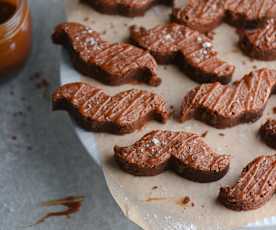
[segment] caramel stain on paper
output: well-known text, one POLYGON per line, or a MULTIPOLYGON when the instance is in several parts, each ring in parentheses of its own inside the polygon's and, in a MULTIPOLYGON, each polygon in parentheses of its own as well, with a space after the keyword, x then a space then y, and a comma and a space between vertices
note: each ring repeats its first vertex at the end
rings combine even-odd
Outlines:
POLYGON ((145 198, 145 202, 151 202, 158 201, 162 201, 170 199, 171 198, 161 197, 150 197, 146 199, 145 198))
POLYGON ((151 202, 168 201, 172 201, 178 205, 179 206, 181 206, 185 208, 190 206, 193 207, 195 206, 194 202, 192 202, 191 198, 189 196, 185 196, 180 198, 178 197, 150 197, 146 199, 145 198, 145 202, 151 202))
POLYGON ((80 209, 84 200, 84 196, 71 196, 60 199, 47 201, 42 203, 41 206, 43 207, 60 206, 64 206, 65 208, 64 210, 55 212, 49 212, 44 215, 36 221, 34 225, 37 225, 42 223, 49 218, 56 217, 63 217, 70 218, 72 214, 73 214, 77 213, 80 209))

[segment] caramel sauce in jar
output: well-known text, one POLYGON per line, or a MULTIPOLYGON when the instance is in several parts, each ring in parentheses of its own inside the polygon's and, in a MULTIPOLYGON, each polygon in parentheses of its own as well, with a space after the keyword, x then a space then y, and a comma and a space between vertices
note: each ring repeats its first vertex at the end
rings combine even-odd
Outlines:
POLYGON ((32 29, 31 18, 28 4, 27 0, 0 0, 0 77, 4 76, 10 73, 16 72, 23 65, 27 58, 31 48, 32 33, 32 29))

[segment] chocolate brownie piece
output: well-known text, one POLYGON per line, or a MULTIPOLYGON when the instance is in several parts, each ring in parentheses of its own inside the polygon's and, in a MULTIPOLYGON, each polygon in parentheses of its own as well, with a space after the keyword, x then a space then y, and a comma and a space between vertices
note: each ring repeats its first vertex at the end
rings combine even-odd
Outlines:
POLYGON ((153 57, 147 52, 141 49, 125 43, 118 43, 112 44, 102 39, 99 34, 89 27, 76 23, 62 23, 56 27, 52 37, 54 43, 62 45, 69 51, 73 65, 81 73, 96 79, 104 83, 111 85, 119 85, 127 83, 131 83, 144 82, 155 87, 161 83, 161 79, 157 77, 157 65, 153 57))
POLYGON ((234 126, 243 123, 256 121, 262 114, 268 100, 271 94, 274 93, 276 84, 276 70, 272 70, 264 68, 252 72, 246 75, 239 81, 234 82, 232 85, 221 85, 220 83, 204 84, 195 88, 188 93, 183 100, 181 109, 180 120, 183 121, 190 119, 193 117, 217 128, 224 128, 234 126))
POLYGON ((199 182, 209 182, 218 180, 226 174, 229 168, 230 162, 230 155, 220 155, 214 152, 204 141, 200 136, 192 133, 155 130, 147 134, 132 145, 128 147, 121 147, 115 146, 114 149, 115 154, 114 157, 119 166, 126 172, 139 176, 151 176, 159 174, 166 169, 171 169, 187 179, 199 182))
POLYGON ((175 63, 189 75, 189 77, 196 81, 201 83, 218 81, 224 84, 229 82, 234 71, 235 67, 219 59, 217 53, 214 49, 210 39, 204 35, 183 25, 179 25, 174 23, 158 26, 148 30, 142 27, 132 26, 130 29, 131 39, 139 46, 149 51, 154 56, 158 63, 162 64, 175 63))
POLYGON ((276 18, 276 7, 275 0, 225 0, 225 19, 228 23, 233 25, 237 27, 255 28, 263 25, 267 20, 272 18, 276 18))
POLYGON ((147 10, 153 6, 154 5, 160 3, 169 4, 173 1, 171 0, 82 0, 82 1, 87 3, 93 7, 93 8, 102 13, 107 14, 116 14, 123 15, 128 17, 143 16, 147 10))
POLYGON ((175 6, 173 9, 171 17, 173 22, 174 21, 178 23, 183 24, 195 30, 199 31, 203 33, 211 31, 219 25, 220 25, 223 20, 224 14, 224 1, 220 0, 188 0, 187 4, 183 7, 179 7, 175 6))
POLYGON ((276 155, 267 155, 258 157, 247 165, 243 170, 239 179, 233 186, 222 187, 219 194, 218 199, 225 207, 238 211, 245 211, 259 208, 269 201, 275 192, 276 184, 276 155))
POLYGON ((271 60, 275 60, 276 58, 276 23, 274 19, 271 19, 267 21, 267 22, 264 26, 256 29, 243 29, 239 30, 239 35, 240 39, 239 41, 239 45, 243 52, 250 57, 257 59, 270 61, 271 60))
POLYGON ((266 123, 261 126, 260 131, 260 135, 262 140, 269 146, 275 149, 276 149, 276 120, 270 119, 266 121, 266 123))
POLYGON ((146 91, 133 89, 119 93, 114 96, 109 96, 100 89, 85 83, 70 83, 60 87, 53 93, 52 100, 54 110, 65 110, 69 112, 81 126, 88 130, 99 132, 108 132, 116 134, 122 134, 134 132, 134 131, 143 127, 146 122, 154 119, 164 123, 168 120, 169 116, 168 106, 163 98, 153 93, 146 91))

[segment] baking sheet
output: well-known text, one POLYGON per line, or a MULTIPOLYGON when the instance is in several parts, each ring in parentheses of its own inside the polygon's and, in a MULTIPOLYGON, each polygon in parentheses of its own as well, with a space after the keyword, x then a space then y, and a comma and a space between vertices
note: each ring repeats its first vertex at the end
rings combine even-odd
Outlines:
MULTIPOLYGON (((272 96, 260 120, 252 124, 241 125, 228 129, 218 130, 194 120, 181 124, 172 119, 166 125, 155 122, 148 123, 145 128, 135 133, 123 136, 104 134, 94 134, 78 129, 79 135, 88 148, 96 143, 98 152, 90 152, 102 165, 108 186, 113 196, 127 217, 145 229, 182 229, 217 230, 232 229, 276 215, 276 201, 275 197, 263 207, 255 211, 241 212, 235 212, 221 206, 216 200, 220 187, 235 182, 244 166, 250 161, 260 154, 270 154, 274 151, 262 143, 257 135, 258 128, 268 118, 276 118, 271 109, 276 105, 276 96, 272 96), (205 141, 219 153, 224 154, 231 154, 233 158, 230 170, 226 176, 217 182, 204 184, 196 183, 185 179, 169 171, 154 177, 135 177, 120 170, 113 160, 113 147, 116 143, 121 146, 130 145, 145 134, 154 129, 161 129, 185 131, 201 134, 208 130, 205 141), (184 196, 189 196, 194 204, 182 205, 180 201, 184 196)), ((145 17, 129 18, 99 14, 86 5, 79 3, 79 0, 66 0, 65 4, 68 21, 76 21, 91 26, 97 31, 102 33, 105 39, 114 42, 128 39, 128 26, 135 24, 145 26, 149 28, 168 21, 171 8, 163 6, 156 6, 147 13, 145 17)), ((175 66, 158 66, 158 73, 163 82, 159 87, 151 87, 143 85, 127 85, 116 87, 105 86, 97 81, 81 76, 72 69, 67 73, 68 77, 65 82, 82 80, 105 89, 108 93, 113 94, 128 89, 135 88, 151 90, 165 97, 169 105, 173 105, 178 113, 182 98, 188 91, 197 85, 175 66)), ((236 44, 238 39, 234 28, 224 24, 215 30, 214 45, 224 60, 236 65, 234 80, 240 79, 243 75, 256 68, 266 67, 273 68, 276 62, 268 62, 254 61, 241 54, 236 44)), ((267 222, 272 221, 268 218, 267 222)))

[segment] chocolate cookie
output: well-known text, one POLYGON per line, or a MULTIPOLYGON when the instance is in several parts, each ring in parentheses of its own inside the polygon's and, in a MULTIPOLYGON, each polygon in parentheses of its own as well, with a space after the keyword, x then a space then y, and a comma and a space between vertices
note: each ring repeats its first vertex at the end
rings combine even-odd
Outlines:
POLYGON ((143 16, 147 10, 153 6, 154 5, 160 3, 169 4, 173 1, 171 0, 82 0, 82 1, 87 3, 93 7, 93 8, 102 13, 107 14, 116 14, 123 15, 128 17, 143 16))
POLYGON ((223 20, 224 14, 224 1, 220 0, 188 0, 187 4, 183 7, 179 7, 175 6, 173 9, 171 17, 173 22, 174 21, 178 23, 183 24, 195 30, 199 31, 203 33, 211 31, 219 25, 220 25, 223 20))
POLYGON ((190 119, 193 117, 217 128, 224 128, 234 126, 240 123, 251 122, 256 121, 262 114, 270 95, 274 92, 276 84, 276 71, 264 68, 252 72, 246 75, 239 81, 234 82, 232 85, 221 85, 220 83, 204 84, 195 88, 188 93, 183 100, 180 117, 180 121, 184 121, 190 119))
POLYGON ((225 187, 221 188, 218 199, 225 207, 238 211, 245 211, 259 208, 269 201, 275 192, 276 184, 276 155, 270 155, 266 156, 261 156, 257 158, 248 164, 243 170, 241 174, 240 178, 237 183, 230 187, 225 187))
POLYGON ((263 141, 269 146, 275 149, 276 149, 276 120, 269 119, 265 124, 261 126, 260 131, 260 135, 263 141))
POLYGON ((237 27, 255 28, 263 25, 267 20, 272 18, 276 18, 276 7, 275 0, 225 0, 225 19, 228 23, 233 25, 237 27))
POLYGON ((158 63, 162 64, 175 63, 181 68, 194 80, 201 83, 218 81, 224 84, 229 82, 234 71, 235 67, 219 59, 216 51, 214 51, 211 41, 208 37, 183 25, 180 25, 173 23, 152 28, 148 30, 142 27, 132 26, 130 29, 131 39, 139 46, 149 51, 154 56, 158 63))
POLYGON ((146 91, 134 89, 119 93, 112 97, 106 94, 100 89, 85 83, 70 83, 72 84, 67 84, 60 87, 55 91, 52 97, 53 107, 54 110, 65 110, 69 112, 81 126, 89 130, 97 132, 107 132, 117 134, 121 134, 130 133, 144 126, 147 121, 155 119, 164 123, 169 119, 169 112, 166 103, 163 98, 153 93, 146 91))
POLYGON ((54 43, 62 45, 68 50, 71 56, 72 62, 77 70, 86 75, 96 79, 104 83, 111 85, 119 85, 127 83, 131 83, 144 82, 155 87, 161 83, 161 79, 157 77, 157 65, 153 57, 147 52, 141 49, 125 43, 120 43, 112 44, 103 40, 98 33, 89 27, 76 23, 64 23, 57 26, 52 37, 54 43))
POLYGON ((229 168, 230 162, 230 156, 226 155, 219 155, 212 150, 203 140, 200 136, 192 133, 181 132, 163 131, 157 130, 149 133, 129 147, 121 147, 115 146, 114 149, 115 154, 114 157, 119 166, 124 170, 129 173, 140 176, 151 176, 159 174, 169 168, 173 170, 182 176, 188 179, 199 182, 209 182, 218 180, 226 174, 229 168))
POLYGON ((272 20, 268 20, 266 24, 262 27, 255 29, 248 30, 243 29, 239 30, 239 35, 240 39, 239 41, 239 45, 244 53, 249 56, 256 59, 264 60, 268 60, 268 61, 276 59, 276 24, 274 19, 270 19, 272 20))

